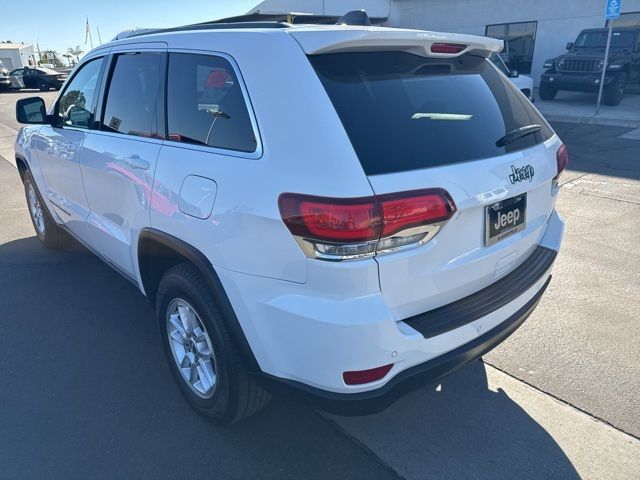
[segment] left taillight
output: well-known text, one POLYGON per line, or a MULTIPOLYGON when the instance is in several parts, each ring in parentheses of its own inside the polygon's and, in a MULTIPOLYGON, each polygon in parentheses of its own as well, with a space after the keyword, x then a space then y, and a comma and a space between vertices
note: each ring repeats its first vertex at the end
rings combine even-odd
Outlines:
POLYGON ((444 223, 455 213, 455 205, 447 192, 441 189, 428 189, 352 199, 339 199, 288 193, 282 194, 279 199, 279 207, 283 221, 308 256, 333 260, 351 259, 395 250, 399 248, 424 243, 433 237, 444 223))

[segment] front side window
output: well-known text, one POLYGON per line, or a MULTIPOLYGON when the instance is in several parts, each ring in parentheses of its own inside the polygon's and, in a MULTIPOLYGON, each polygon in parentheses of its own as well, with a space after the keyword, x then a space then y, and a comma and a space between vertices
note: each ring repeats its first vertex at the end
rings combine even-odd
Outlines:
POLYGON ((58 119, 58 123, 62 126, 71 126, 81 128, 89 128, 90 120, 93 113, 95 98, 95 94, 102 63, 104 58, 100 58, 90 61, 82 66, 74 76, 65 89, 58 102, 56 109, 56 114, 58 119))
POLYGON ((254 152, 257 147, 257 141, 242 90, 234 70, 230 63, 224 58, 207 55, 172 53, 169 56, 168 72, 167 107, 169 140, 245 152, 254 152))
POLYGON ((111 132, 144 137, 162 137, 164 128, 158 128, 158 107, 160 87, 162 79, 162 54, 154 52, 120 54, 116 58, 106 96, 106 101, 102 123, 102 129, 111 132))

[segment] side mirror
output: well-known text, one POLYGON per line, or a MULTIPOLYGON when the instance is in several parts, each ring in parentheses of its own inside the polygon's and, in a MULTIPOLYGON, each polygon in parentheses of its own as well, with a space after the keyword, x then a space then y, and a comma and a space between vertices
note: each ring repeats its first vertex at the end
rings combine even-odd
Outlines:
POLYGON ((574 44, 574 42, 568 42, 566 45, 566 50, 569 51, 573 48, 574 44))
POLYGON ((46 109, 44 101, 41 97, 28 97, 30 98, 21 99, 16 102, 16 118, 19 123, 26 124, 46 124, 50 123, 50 120, 46 113, 46 109))
POLYGON ((516 70, 511 70, 510 73, 510 78, 518 78, 519 76, 519 72, 516 70))

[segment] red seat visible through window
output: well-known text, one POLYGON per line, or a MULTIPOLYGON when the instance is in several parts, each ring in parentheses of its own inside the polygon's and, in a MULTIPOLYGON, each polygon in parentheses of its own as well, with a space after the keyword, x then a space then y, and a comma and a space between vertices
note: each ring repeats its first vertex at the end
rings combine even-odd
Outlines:
POLYGON ((209 73, 204 86, 205 89, 211 89, 220 88, 224 87, 226 81, 229 77, 229 73, 224 70, 214 70, 209 73))

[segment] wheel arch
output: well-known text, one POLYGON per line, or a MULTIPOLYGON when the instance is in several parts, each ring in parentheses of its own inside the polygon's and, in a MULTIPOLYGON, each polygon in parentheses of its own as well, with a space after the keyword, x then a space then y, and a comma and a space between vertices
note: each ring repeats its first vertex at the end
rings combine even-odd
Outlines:
POLYGON ((142 229, 138 243, 138 261, 141 281, 146 295, 151 302, 155 303, 157 290, 164 272, 175 265, 187 261, 194 265, 205 280, 209 289, 214 297, 226 326, 237 346, 249 372, 259 373, 261 370, 246 337, 224 288, 213 266, 203 253, 191 245, 165 232, 151 228, 142 229))
POLYGON ((27 161, 20 155, 16 154, 15 156, 15 160, 16 164, 21 180, 24 180, 24 175, 27 170, 29 170, 29 167, 27 161))

